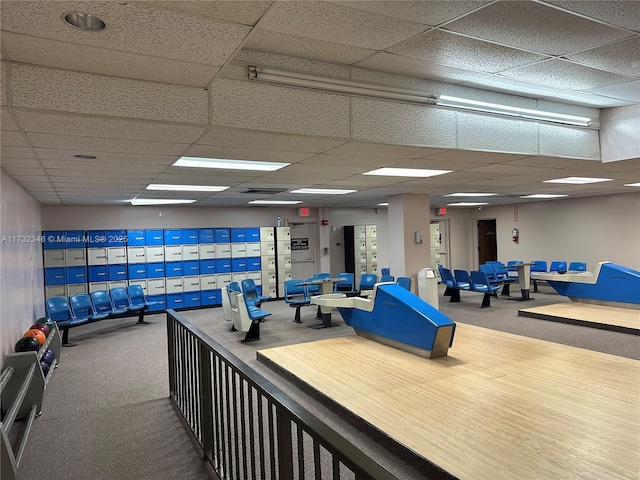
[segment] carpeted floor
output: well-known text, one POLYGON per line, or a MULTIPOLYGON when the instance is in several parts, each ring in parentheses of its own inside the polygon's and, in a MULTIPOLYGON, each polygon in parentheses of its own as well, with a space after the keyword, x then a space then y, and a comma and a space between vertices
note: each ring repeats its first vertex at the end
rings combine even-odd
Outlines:
MULTIPOLYGON (((50 480, 173 479, 207 479, 213 477, 207 464, 202 462, 194 442, 168 400, 165 314, 148 315, 149 325, 135 325, 136 318, 106 320, 73 329, 70 337, 78 346, 63 349, 61 362, 45 392, 42 416, 35 421, 18 476, 19 480, 45 478, 50 480)), ((302 308, 302 324, 291 323, 295 312, 282 301, 271 301, 262 306, 273 314, 261 325, 261 341, 242 344, 243 333, 230 331, 230 323, 224 320, 221 308, 185 311, 181 314, 354 443, 401 479, 421 479, 420 465, 400 449, 394 450, 382 439, 366 435, 354 423, 321 404, 314 396, 301 390, 257 361, 255 352, 260 349, 355 334, 336 313, 332 314, 335 327, 317 330, 306 327, 317 322, 314 307, 302 308)), ((441 295, 441 311, 456 321, 640 360, 640 343, 637 336, 516 316, 523 303, 495 297, 490 309, 479 309, 482 295, 462 291, 462 303, 452 305, 441 295)), ((525 306, 532 307, 567 301, 545 289, 525 306)))

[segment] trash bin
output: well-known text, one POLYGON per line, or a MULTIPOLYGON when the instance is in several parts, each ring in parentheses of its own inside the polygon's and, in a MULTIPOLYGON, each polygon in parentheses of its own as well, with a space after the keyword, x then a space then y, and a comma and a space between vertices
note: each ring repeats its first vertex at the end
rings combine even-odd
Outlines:
POLYGON ((418 273, 418 296, 435 308, 439 310, 438 287, 438 278, 436 272, 431 268, 423 268, 418 273))

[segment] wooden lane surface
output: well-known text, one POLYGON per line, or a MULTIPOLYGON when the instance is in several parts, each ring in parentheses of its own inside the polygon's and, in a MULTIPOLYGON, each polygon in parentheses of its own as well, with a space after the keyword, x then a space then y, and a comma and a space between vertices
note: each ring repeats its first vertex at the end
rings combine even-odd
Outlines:
POLYGON ((633 333, 640 334, 640 310, 599 305, 575 302, 570 302, 530 308, 519 310, 518 315, 551 320, 565 321, 564 320, 576 321, 583 325, 590 325, 605 328, 609 326, 619 329, 631 331, 628 333, 633 333))
POLYGON ((258 353, 340 404, 407 447, 463 480, 516 480, 577 479, 638 480, 640 473, 640 362, 633 360, 458 323, 454 343, 447 357, 429 360, 356 336, 352 336, 262 350, 258 353))

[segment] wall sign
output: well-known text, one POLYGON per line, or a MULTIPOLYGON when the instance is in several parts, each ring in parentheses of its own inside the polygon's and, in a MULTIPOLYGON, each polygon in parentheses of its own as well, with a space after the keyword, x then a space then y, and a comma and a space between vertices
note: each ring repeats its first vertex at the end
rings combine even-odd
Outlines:
POLYGON ((309 250, 309 239, 307 238, 291 238, 291 250, 309 250))
POLYGON ((514 222, 517 222, 518 220, 518 207, 516 206, 514 206, 513 214, 514 218, 514 222))

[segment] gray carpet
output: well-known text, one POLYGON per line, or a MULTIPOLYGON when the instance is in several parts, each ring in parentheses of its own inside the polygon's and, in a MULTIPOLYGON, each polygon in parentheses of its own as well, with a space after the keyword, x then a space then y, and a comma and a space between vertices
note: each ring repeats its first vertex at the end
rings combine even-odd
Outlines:
MULTIPOLYGON (((18 476, 19 480, 43 478, 54 480, 113 479, 204 479, 213 477, 207 464, 201 461, 194 441, 168 400, 165 315, 148 315, 149 325, 135 325, 136 318, 106 320, 71 330, 71 340, 78 343, 77 347, 63 349, 61 365, 55 372, 45 393, 42 416, 36 420, 18 476)), ((332 315, 335 327, 315 331, 306 325, 316 324, 314 307, 302 308, 302 324, 291 323, 295 312, 282 301, 272 301, 262 306, 273 314, 261 325, 261 341, 248 344, 241 343, 244 334, 230 331, 230 324, 223 319, 221 308, 185 311, 181 314, 330 425, 401 479, 414 480, 422 478, 421 464, 400 449, 390 451, 388 442, 376 436, 369 437, 355 423, 319 401, 311 392, 305 392, 256 360, 256 350, 354 334, 337 314, 332 315)), ((640 343, 637 336, 517 316, 517 309, 567 301, 544 288, 533 301, 522 303, 494 297, 490 309, 479 309, 482 295, 462 291, 462 303, 451 304, 441 295, 441 310, 455 321, 476 325, 640 360, 640 343)))

